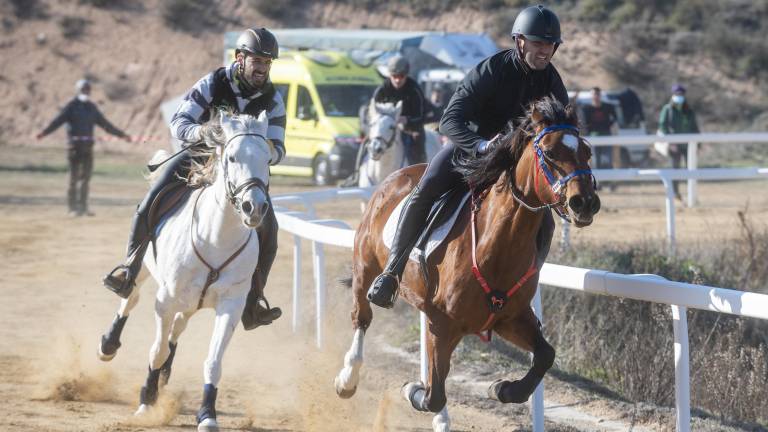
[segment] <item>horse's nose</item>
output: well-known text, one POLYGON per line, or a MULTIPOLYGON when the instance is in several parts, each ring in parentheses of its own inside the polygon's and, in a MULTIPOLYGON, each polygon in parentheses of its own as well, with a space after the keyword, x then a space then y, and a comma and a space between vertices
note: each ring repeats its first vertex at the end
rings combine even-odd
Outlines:
POLYGON ((269 209, 269 204, 268 202, 264 202, 261 206, 261 215, 266 215, 269 209))
POLYGON ((593 199, 591 201, 591 211, 593 215, 598 213, 601 208, 601 201, 598 195, 596 194, 592 194, 593 199))
POLYGON ((589 213, 594 215, 600 210, 601 204, 599 197, 594 193, 586 196, 580 195, 575 195, 568 200, 568 206, 574 211, 578 213, 582 213, 585 211, 589 211, 589 213))
POLYGON ((249 201, 246 201, 242 202, 241 207, 242 212, 246 215, 251 215, 253 211, 253 206, 249 201))

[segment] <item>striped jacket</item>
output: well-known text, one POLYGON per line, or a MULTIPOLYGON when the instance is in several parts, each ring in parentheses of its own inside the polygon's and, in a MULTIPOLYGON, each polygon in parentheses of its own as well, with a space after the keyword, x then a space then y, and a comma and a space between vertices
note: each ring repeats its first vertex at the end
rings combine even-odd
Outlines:
POLYGON ((173 137, 184 142, 195 142, 201 140, 200 131, 201 125, 210 119, 212 109, 228 108, 237 113, 244 113, 257 116, 266 109, 269 124, 266 136, 273 144, 279 157, 271 163, 278 164, 285 157, 285 141, 286 110, 280 93, 275 90, 271 82, 267 82, 259 92, 249 96, 244 96, 236 83, 235 75, 238 66, 236 62, 227 67, 219 68, 200 79, 185 96, 181 104, 171 120, 170 130, 173 137))

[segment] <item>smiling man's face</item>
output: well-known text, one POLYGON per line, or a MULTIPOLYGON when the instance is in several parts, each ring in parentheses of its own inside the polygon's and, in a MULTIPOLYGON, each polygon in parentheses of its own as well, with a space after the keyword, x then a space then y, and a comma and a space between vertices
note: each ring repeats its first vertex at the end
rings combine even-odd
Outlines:
POLYGON ((550 62, 555 50, 555 45, 549 42, 528 40, 523 37, 519 37, 517 40, 520 50, 527 65, 534 70, 544 70, 550 62))
POLYGON ((242 77, 252 86, 258 88, 262 86, 266 81, 268 79, 272 61, 271 57, 251 54, 239 53, 238 56, 243 56, 241 64, 242 66, 242 77))

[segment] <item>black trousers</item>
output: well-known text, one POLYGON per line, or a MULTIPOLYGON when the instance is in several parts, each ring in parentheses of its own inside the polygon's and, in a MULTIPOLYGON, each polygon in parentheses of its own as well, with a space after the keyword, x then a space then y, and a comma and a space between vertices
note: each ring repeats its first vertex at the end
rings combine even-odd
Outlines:
POLYGON ((89 182, 93 171, 93 143, 82 142, 78 143, 71 143, 68 147, 68 157, 70 174, 68 192, 68 202, 69 210, 78 213, 86 212, 88 209, 89 182))

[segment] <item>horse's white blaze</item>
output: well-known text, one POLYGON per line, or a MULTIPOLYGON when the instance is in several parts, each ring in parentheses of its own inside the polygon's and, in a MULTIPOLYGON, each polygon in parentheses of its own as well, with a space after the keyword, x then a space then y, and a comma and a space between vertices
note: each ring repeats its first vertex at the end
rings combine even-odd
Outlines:
POLYGON ((565 134, 562 139, 562 143, 573 151, 576 152, 578 149, 579 144, 580 140, 575 136, 571 134, 565 134))

